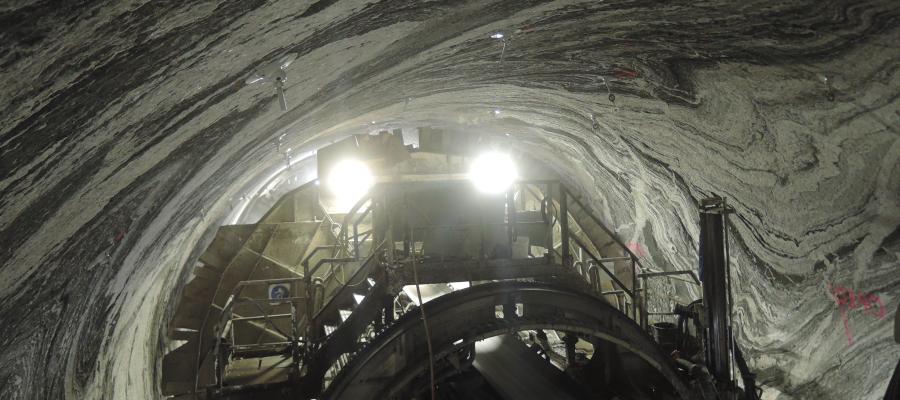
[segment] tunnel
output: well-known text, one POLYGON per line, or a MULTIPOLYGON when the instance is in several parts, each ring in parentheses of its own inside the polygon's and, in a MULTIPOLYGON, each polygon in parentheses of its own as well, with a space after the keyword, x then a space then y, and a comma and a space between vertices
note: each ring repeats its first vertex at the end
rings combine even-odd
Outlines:
MULTIPOLYGON (((728 204, 722 234, 728 272, 729 365, 737 364, 736 345, 763 399, 884 400, 900 357, 898 310, 900 276, 900 5, 895 1, 591 1, 549 0, 403 1, 317 0, 78 1, 14 0, 0 4, 0 364, 0 399, 170 399, 166 358, 184 342, 172 336, 186 289, 224 228, 261 222, 290 193, 319 186, 323 155, 344 143, 386 138, 401 144, 382 157, 406 157, 428 147, 434 138, 473 151, 498 150, 514 158, 520 172, 554 180, 549 201, 534 203, 552 223, 592 221, 643 271, 699 274, 707 225, 701 206, 710 198, 728 204)), ((580 327, 590 312, 569 322, 486 329, 442 353, 463 357, 481 341, 503 333, 556 329, 600 351, 593 332, 635 351, 638 374, 671 376, 678 366, 668 352, 634 350, 653 345, 653 330, 638 318, 704 297, 704 290, 689 282, 664 280, 644 287, 635 279, 613 287, 657 293, 656 300, 617 307, 618 296, 609 296, 593 310, 610 308, 635 343, 599 329, 580 327)), ((408 307, 427 310, 494 287, 507 277, 487 276, 477 285, 408 307)), ((503 320, 544 308, 512 300, 496 310, 503 320)), ((354 354, 389 357, 372 349, 388 340, 376 331, 368 346, 354 354)), ((336 390, 315 386, 290 398, 330 397, 336 390)), ((414 312, 381 329, 388 334, 417 319, 414 312)), ((395 398, 436 398, 433 392, 391 392, 395 398)), ((581 296, 577 290, 550 285, 556 297, 581 296)), ((671 396, 694 390, 672 377, 671 396)), ((404 250, 416 267, 417 241, 404 250)), ((351 371, 333 378, 352 388, 351 371)), ((467 157, 434 157, 449 165, 467 157)), ((516 294, 544 286, 515 286, 516 294)))

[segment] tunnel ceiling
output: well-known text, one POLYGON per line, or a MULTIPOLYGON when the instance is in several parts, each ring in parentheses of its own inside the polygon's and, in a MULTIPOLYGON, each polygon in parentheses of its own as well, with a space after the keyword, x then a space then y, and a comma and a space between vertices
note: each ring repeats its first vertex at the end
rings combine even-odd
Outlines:
POLYGON ((0 7, 0 398, 158 398, 159 357, 168 345, 161 334, 177 293, 201 244, 233 209, 243 187, 311 141, 381 129, 444 126, 502 136, 514 151, 538 158, 557 170, 590 201, 593 208, 649 265, 663 269, 695 268, 698 232, 695 200, 712 194, 725 195, 736 209, 731 230, 739 338, 762 381, 787 398, 876 399, 883 391, 900 349, 890 338, 900 287, 900 172, 900 49, 900 8, 896 1, 467 1, 90 1, 64 2, 12 0, 0 7), (294 60, 287 69, 287 111, 280 110, 273 86, 243 83, 255 69, 283 58, 294 60), (872 310, 849 309, 845 326, 831 293, 839 287, 871 299, 872 310))

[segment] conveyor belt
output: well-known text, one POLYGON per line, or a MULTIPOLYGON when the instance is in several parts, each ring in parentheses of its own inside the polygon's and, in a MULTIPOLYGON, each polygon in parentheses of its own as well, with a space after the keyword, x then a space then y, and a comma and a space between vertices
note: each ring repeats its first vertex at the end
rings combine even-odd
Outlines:
POLYGON ((531 398, 538 399, 553 399, 562 400, 583 398, 575 389, 580 385, 526 346, 523 342, 511 336, 505 335, 485 339, 475 343, 476 354, 474 366, 504 399, 511 400, 531 398))

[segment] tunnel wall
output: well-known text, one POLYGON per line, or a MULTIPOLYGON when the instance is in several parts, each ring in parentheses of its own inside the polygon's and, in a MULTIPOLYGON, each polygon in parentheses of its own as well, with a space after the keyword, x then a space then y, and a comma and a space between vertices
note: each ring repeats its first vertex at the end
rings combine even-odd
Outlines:
POLYGON ((396 127, 455 126, 508 137, 510 149, 541 159, 561 173, 646 264, 663 269, 695 268, 698 231, 695 200, 713 194, 727 197, 736 210, 730 229, 740 343, 764 382, 793 398, 876 399, 882 394, 900 350, 891 340, 891 318, 897 307, 900 199, 898 7, 893 1, 703 3, 522 1, 428 2, 294 1, 215 2, 84 1, 59 4, 25 0, 0 7, 0 78, 0 308, 0 398, 159 398, 159 358, 166 348, 165 323, 201 244, 239 201, 240 191, 294 148, 315 139, 396 127), (286 55, 294 61, 288 69, 287 112, 279 110, 272 86, 243 84, 253 69, 286 55), (851 293, 868 300, 869 309, 834 300, 851 293), (507 35, 506 48, 489 36, 500 30, 507 35))

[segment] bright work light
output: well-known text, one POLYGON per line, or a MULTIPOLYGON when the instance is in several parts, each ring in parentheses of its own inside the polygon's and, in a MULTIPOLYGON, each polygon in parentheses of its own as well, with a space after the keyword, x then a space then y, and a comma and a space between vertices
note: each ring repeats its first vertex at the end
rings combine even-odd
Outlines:
POLYGON ((369 190, 374 183, 374 178, 371 171, 366 164, 358 160, 352 159, 346 159, 335 164, 331 169, 327 178, 326 183, 328 189, 335 197, 338 203, 343 206, 347 205, 351 206, 361 199, 369 190))
POLYGON ((471 162, 469 173, 469 178, 478 190, 490 194, 497 194, 505 192, 518 177, 517 169, 511 157, 507 154, 491 151, 478 156, 471 162))

